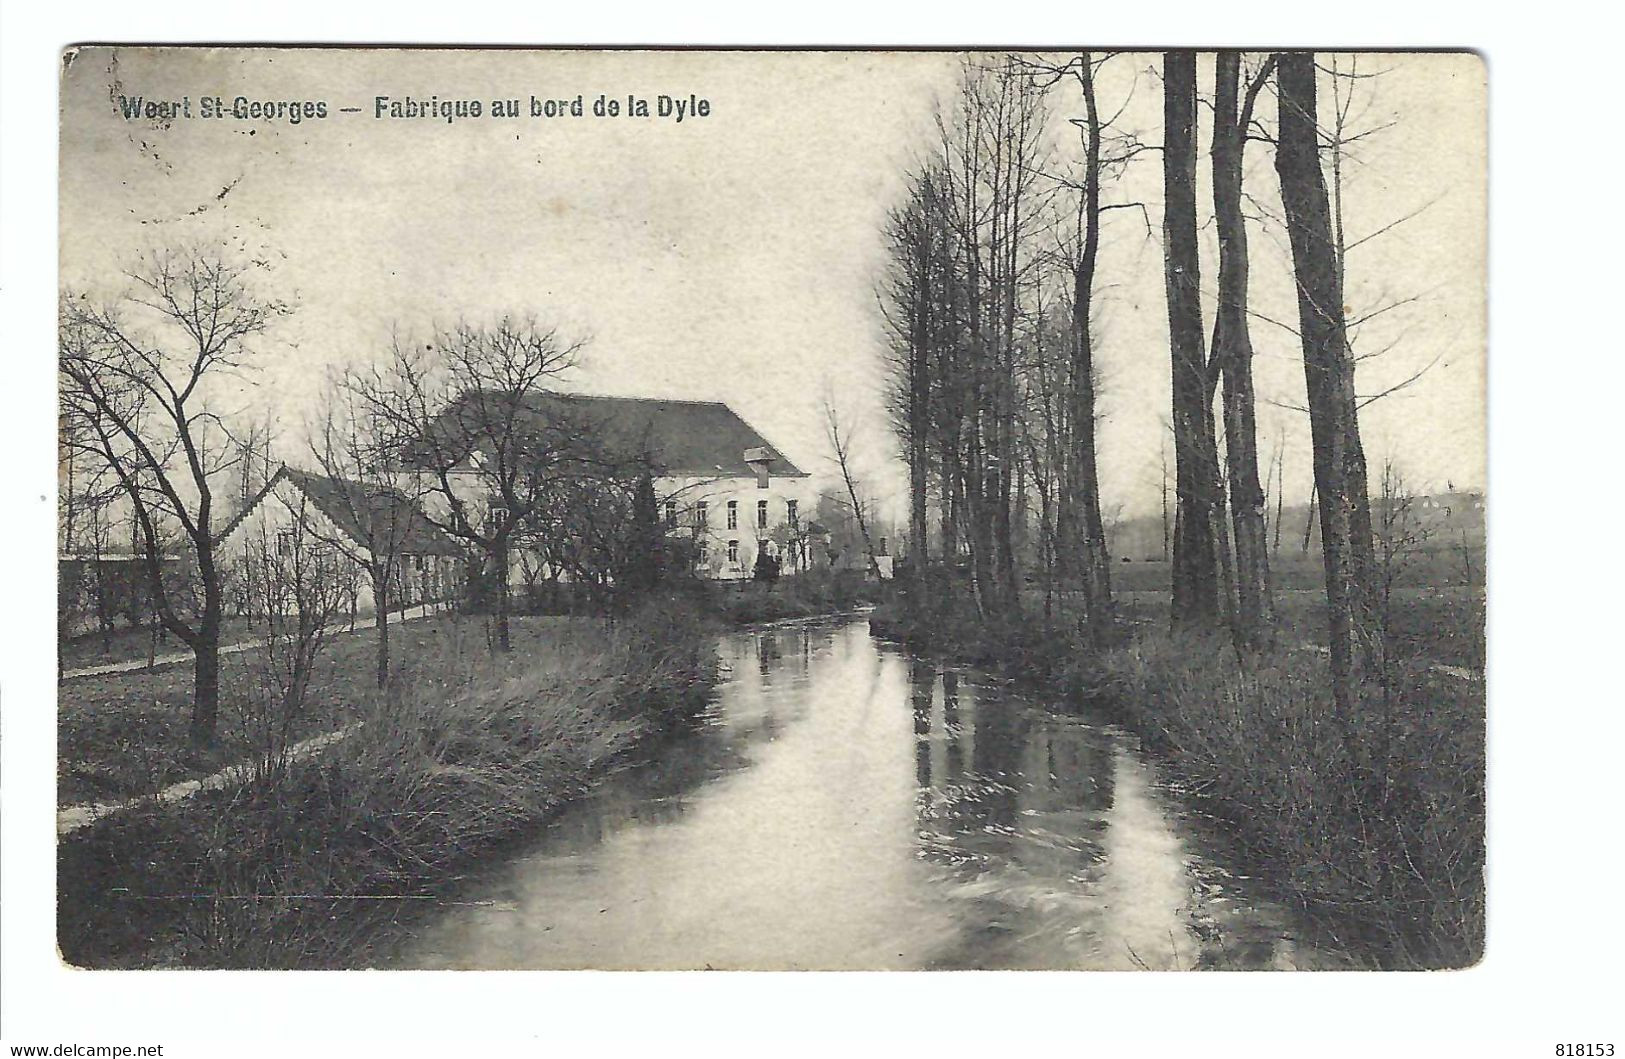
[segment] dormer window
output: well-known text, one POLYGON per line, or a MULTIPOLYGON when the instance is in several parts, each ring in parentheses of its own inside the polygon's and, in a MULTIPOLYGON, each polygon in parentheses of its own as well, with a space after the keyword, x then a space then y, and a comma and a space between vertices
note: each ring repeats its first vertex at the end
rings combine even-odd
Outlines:
POLYGON ((743 454, 744 463, 752 469, 756 477, 758 488, 765 489, 769 487, 769 470, 775 457, 772 451, 765 447, 754 447, 745 450, 743 454))

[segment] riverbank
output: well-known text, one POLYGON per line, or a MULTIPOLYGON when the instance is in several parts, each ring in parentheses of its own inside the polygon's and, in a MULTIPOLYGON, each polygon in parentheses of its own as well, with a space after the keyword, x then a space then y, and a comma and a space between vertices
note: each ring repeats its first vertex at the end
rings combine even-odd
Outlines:
POLYGON ((1484 929, 1484 686, 1481 678, 1465 680, 1439 671, 1425 654, 1394 660, 1387 688, 1363 688, 1362 707, 1344 732, 1333 721, 1324 656, 1285 645, 1244 668, 1224 637, 1172 636, 1159 626, 1142 622, 1101 652, 1089 653, 1061 621, 1046 629, 1041 619, 989 628, 957 613, 916 617, 893 605, 870 615, 875 634, 993 671, 1055 695, 1065 704, 1105 708, 1161 756, 1177 786, 1236 835, 1253 870, 1308 913, 1360 961, 1387 968, 1462 967, 1480 959, 1484 929))
POLYGON ((657 741, 556 816, 475 865, 365 962, 383 969, 630 970, 1308 969, 1335 966, 1298 918, 1262 893, 1179 800, 1166 797, 1141 742, 1116 724, 1052 711, 1004 681, 979 676, 872 637, 864 620, 802 622, 720 635, 716 645, 725 673, 702 719, 657 741))
POLYGON ((696 712, 716 677, 709 622, 676 603, 647 608, 612 625, 596 620, 516 619, 513 652, 497 659, 489 653, 478 621, 443 621, 402 655, 402 670, 383 693, 356 688, 354 732, 310 758, 263 766, 241 787, 202 791, 178 804, 141 804, 64 837, 58 847, 58 943, 66 960, 86 967, 323 967, 348 965, 413 902, 430 897, 466 863, 578 796, 633 747, 696 712))
POLYGON ((744 582, 720 583, 704 586, 707 604, 726 624, 744 626, 780 621, 847 614, 861 606, 878 603, 889 597, 887 584, 869 581, 858 571, 832 571, 819 569, 780 579, 772 583, 744 582))

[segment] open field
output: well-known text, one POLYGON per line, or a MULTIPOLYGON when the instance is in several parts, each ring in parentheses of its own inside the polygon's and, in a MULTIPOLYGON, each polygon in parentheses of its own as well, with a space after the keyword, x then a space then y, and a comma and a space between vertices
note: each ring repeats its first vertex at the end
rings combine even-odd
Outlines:
MULTIPOLYGON (((123 671, 175 664, 176 660, 190 663, 191 651, 184 643, 160 628, 155 639, 151 626, 118 629, 106 640, 98 633, 58 643, 58 671, 64 678, 79 679, 74 674, 96 669, 116 669, 123 671)), ((262 643, 265 626, 263 620, 251 623, 247 618, 234 616, 223 620, 220 641, 222 654, 262 643)), ((375 618, 370 612, 336 621, 333 627, 335 634, 364 632, 376 628, 375 618)), ((390 626, 432 613, 452 609, 444 604, 428 604, 390 611, 390 626)))
MULTIPOLYGON (((1482 588, 1411 588, 1395 590, 1388 613, 1389 649, 1402 658, 1424 659, 1469 669, 1483 670, 1486 657, 1486 601, 1482 588)), ((1276 640, 1283 646, 1323 644, 1326 639, 1326 607, 1323 590, 1287 590, 1274 593, 1276 640)), ((1166 627, 1169 617, 1169 593, 1165 590, 1124 592, 1115 597, 1119 619, 1142 629, 1166 627)))
MULTIPOLYGON (((1418 551, 1404 557, 1397 571, 1397 585, 1407 588, 1459 588, 1485 585, 1485 553, 1482 544, 1465 550, 1441 546, 1418 551)), ((1294 547, 1283 549, 1270 557, 1271 586, 1278 591, 1324 591, 1324 569, 1318 552, 1306 554, 1294 547)), ((1162 560, 1115 562, 1111 570, 1113 589, 1120 592, 1167 591, 1170 583, 1170 563, 1162 560)))
MULTIPOLYGON (((199 752, 190 747, 187 732, 193 677, 191 664, 72 680, 58 686, 58 805, 149 794, 178 781, 202 777, 246 758, 253 748, 244 723, 244 705, 265 694, 258 675, 263 655, 253 649, 221 658, 221 716, 215 745, 199 752)), ((336 635, 318 660, 305 710, 293 721, 295 739, 334 730, 360 719, 360 705, 374 695, 375 631, 336 635)), ((582 618, 524 618, 513 622, 514 657, 534 666, 552 667, 569 654, 598 645, 606 634, 601 620, 582 618)), ((390 627, 391 653, 396 662, 439 655, 456 643, 484 645, 484 623, 482 618, 444 615, 390 627)))
MULTIPOLYGON (((1387 616, 1390 649, 1403 658, 1427 659, 1453 666, 1483 670, 1486 656, 1485 566, 1483 548, 1462 550, 1439 548, 1407 557, 1396 579, 1387 616)), ((1278 642, 1286 647, 1326 642, 1325 574, 1318 555, 1303 555, 1294 550, 1272 557, 1271 573, 1278 642)), ((1140 629, 1167 625, 1170 570, 1166 561, 1119 563, 1112 567, 1112 584, 1119 618, 1140 629)), ((1042 593, 1029 585, 1023 605, 1030 614, 1042 612, 1042 593)))

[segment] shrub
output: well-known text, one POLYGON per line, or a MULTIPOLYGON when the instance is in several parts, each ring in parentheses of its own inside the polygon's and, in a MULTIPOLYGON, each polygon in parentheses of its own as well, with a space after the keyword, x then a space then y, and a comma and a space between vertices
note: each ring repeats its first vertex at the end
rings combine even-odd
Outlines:
POLYGON ((737 625, 817 616, 848 611, 864 603, 886 598, 888 586, 866 581, 861 571, 837 571, 820 568, 780 579, 770 584, 751 582, 736 585, 718 584, 706 586, 705 598, 711 609, 729 623, 737 625))

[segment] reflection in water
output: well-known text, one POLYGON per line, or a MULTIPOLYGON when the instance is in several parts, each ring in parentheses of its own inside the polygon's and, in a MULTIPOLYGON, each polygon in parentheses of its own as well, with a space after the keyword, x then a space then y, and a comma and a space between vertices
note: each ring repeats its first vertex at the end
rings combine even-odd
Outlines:
POLYGON ((561 814, 508 860, 485 867, 395 955, 395 966, 483 968, 1102 968, 1289 967, 1313 964, 1315 953, 1294 943, 1288 918, 1211 860, 1156 785, 1154 773, 1125 732, 1034 708, 1002 686, 875 641, 859 623, 764 630, 726 636, 718 646, 728 674, 697 728, 674 736, 561 814))

